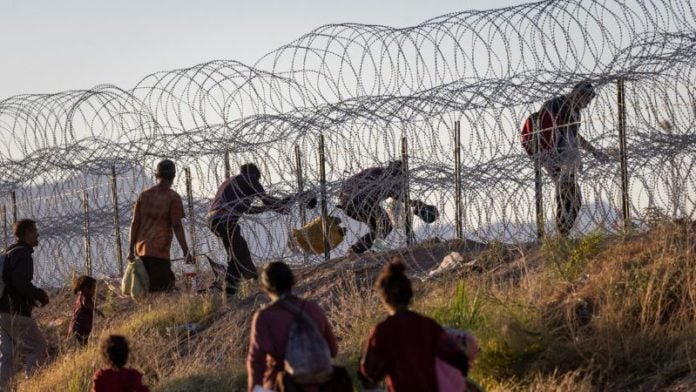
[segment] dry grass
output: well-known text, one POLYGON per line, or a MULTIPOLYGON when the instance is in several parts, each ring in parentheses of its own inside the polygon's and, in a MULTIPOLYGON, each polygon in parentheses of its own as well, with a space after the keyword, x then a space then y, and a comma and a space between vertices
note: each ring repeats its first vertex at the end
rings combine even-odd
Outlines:
MULTIPOLYGON (((472 376, 493 391, 694 390, 696 380, 687 377, 696 369, 696 227, 691 221, 661 224, 647 232, 626 237, 607 238, 596 233, 577 240, 548 239, 539 247, 513 247, 497 244, 482 252, 469 254, 481 261, 480 268, 459 270, 433 281, 415 281, 416 294, 415 309, 432 316, 445 325, 469 329, 477 336, 482 350, 472 376)), ((224 305, 215 297, 180 295, 152 297, 146 303, 138 304, 101 293, 101 305, 109 319, 97 321, 94 340, 113 331, 127 335, 133 348, 130 365, 144 372, 147 383, 157 391, 193 391, 244 390, 246 383, 244 361, 251 315, 265 300, 253 287, 244 289, 240 299, 224 305), (167 333, 167 328, 190 322, 200 323, 205 329, 196 335, 167 333)), ((340 354, 337 361, 355 371, 365 337, 384 314, 370 288, 378 267, 353 271, 338 264, 305 274, 299 290, 318 294, 339 338, 340 354), (337 268, 328 275, 327 269, 337 268)), ((70 314, 70 296, 64 293, 55 297, 53 310, 39 312, 38 317, 51 342, 55 359, 34 378, 19 384, 20 391, 88 391, 93 371, 102 365, 95 342, 85 349, 75 349, 65 337, 66 322, 70 314)))

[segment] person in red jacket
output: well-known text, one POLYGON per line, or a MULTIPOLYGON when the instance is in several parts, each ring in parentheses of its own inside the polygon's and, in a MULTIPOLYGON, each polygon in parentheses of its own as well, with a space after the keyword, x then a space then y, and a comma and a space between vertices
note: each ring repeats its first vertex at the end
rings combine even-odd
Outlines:
POLYGON ((93 377, 93 381, 92 392, 120 392, 124 391, 137 392, 149 392, 149 388, 142 383, 142 374, 138 371, 134 369, 125 367, 129 354, 129 350, 128 343, 125 337, 118 335, 109 335, 102 343, 102 355, 110 367, 97 370, 93 377))
POLYGON ((390 315, 374 328, 365 345, 365 352, 361 360, 358 376, 365 389, 375 388, 380 381, 385 379, 390 392, 416 391, 423 392, 439 392, 435 367, 435 357, 439 358, 462 372, 465 377, 468 371, 468 359, 466 353, 462 351, 437 322, 410 310, 409 305, 413 296, 411 283, 404 273, 405 267, 399 260, 395 259, 384 267, 376 283, 376 289, 384 306, 390 315))

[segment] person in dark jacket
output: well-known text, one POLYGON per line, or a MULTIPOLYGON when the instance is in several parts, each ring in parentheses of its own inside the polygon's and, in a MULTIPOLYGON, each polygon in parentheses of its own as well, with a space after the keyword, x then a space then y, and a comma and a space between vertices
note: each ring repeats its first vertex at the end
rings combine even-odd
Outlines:
POLYGON ((38 304, 47 305, 49 301, 47 293, 33 284, 33 248, 37 246, 39 236, 35 221, 28 219, 23 219, 16 222, 12 230, 18 241, 4 251, 4 262, 1 273, 4 286, 4 290, 0 300, 0 387, 5 387, 13 375, 15 348, 21 348, 26 351, 25 360, 25 371, 29 376, 47 359, 47 343, 37 324, 31 317, 32 309, 38 304))
POLYGON ((239 174, 231 177, 221 184, 208 210, 207 217, 208 226, 213 233, 222 240, 227 253, 226 294, 232 297, 236 292, 238 284, 242 277, 248 279, 258 279, 257 269, 253 263, 248 245, 242 234, 239 222, 243 214, 256 214, 268 211, 272 211, 287 214, 289 198, 281 199, 273 197, 267 194, 260 182, 261 174, 257 166, 252 163, 241 165, 239 174), (260 200, 262 205, 256 206, 251 204, 256 200, 260 200))
MULTIPOLYGON (((361 171, 346 180, 340 188, 338 207, 342 209, 348 217, 368 225, 370 229, 369 233, 358 239, 349 249, 349 253, 356 254, 361 254, 371 249, 376 238, 385 239, 393 229, 388 214, 379 204, 389 198, 402 202, 404 183, 404 176, 402 160, 391 161, 386 167, 372 167, 361 171)), ((419 208, 425 204, 418 200, 412 200, 409 207, 419 208)))
POLYGON ((438 323, 431 319, 408 309, 413 295, 411 283, 404 273, 405 267, 399 260, 394 260, 385 266, 376 283, 376 289, 389 316, 375 327, 367 340, 365 352, 361 360, 358 376, 365 389, 374 388, 382 379, 386 379, 389 392, 413 391, 426 392, 438 392, 438 386, 435 368, 435 357, 439 358, 462 372, 465 377, 468 372, 469 361, 467 356, 438 323))

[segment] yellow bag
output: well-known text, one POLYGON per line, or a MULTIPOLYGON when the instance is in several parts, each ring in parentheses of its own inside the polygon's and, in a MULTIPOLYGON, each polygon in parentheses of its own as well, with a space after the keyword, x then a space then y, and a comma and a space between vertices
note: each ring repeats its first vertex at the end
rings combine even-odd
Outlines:
POLYGON ((136 299, 144 297, 149 291, 149 276, 145 267, 141 259, 136 257, 133 261, 129 261, 122 279, 121 286, 122 293, 136 299))
MULTIPOLYGON (((322 218, 318 217, 299 229, 292 229, 291 233, 294 244, 301 249, 304 253, 317 254, 322 254, 324 251, 324 246, 322 226, 322 218)), ((327 218, 329 237, 329 243, 330 249, 333 249, 343 241, 345 234, 345 229, 340 226, 341 219, 330 216, 327 218)))

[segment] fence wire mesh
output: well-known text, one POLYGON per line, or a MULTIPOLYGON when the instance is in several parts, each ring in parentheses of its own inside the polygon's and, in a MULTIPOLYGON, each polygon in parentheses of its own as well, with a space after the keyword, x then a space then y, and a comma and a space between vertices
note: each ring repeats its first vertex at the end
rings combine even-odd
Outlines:
MULTIPOLYGON (((521 122, 545 101, 568 91, 577 81, 588 80, 596 86, 597 96, 582 114, 581 134, 597 147, 610 152, 618 150, 618 110, 616 81, 625 80, 627 155, 631 224, 642 225, 656 213, 673 218, 694 216, 696 205, 694 157, 696 146, 696 14, 691 0, 657 2, 600 0, 540 1, 501 9, 447 14, 407 28, 347 23, 323 26, 263 56, 252 66, 229 60, 216 60, 188 68, 152 73, 128 90, 107 84, 86 90, 9 97, 0 101, 0 194, 4 195, 5 242, 10 241, 13 215, 37 219, 41 235, 37 276, 42 283, 58 284, 86 268, 83 192, 89 197, 89 233, 94 274, 118 272, 111 171, 115 167, 122 244, 125 248, 133 204, 139 192, 154 183, 153 167, 161 157, 175 160, 180 170, 174 187, 186 201, 183 167, 191 168, 195 214, 186 218, 196 226, 196 250, 223 260, 224 249, 206 227, 205 212, 225 174, 225 155, 233 175, 244 162, 258 163, 268 193, 283 196, 297 192, 295 145, 301 150, 305 188, 319 190, 318 135, 325 135, 329 214, 342 217, 349 231, 346 239, 331 255, 341 255, 366 229, 334 207, 340 186, 346 178, 362 169, 400 158, 402 137, 409 143, 410 197, 437 206, 441 218, 431 225, 414 218, 415 241, 436 237, 449 240, 455 236, 454 121, 461 121, 461 152, 462 226, 465 238, 481 241, 528 241, 536 237, 534 166, 519 144, 521 122)), ((606 165, 588 156, 579 179, 584 201, 573 235, 595 230, 615 231, 621 228, 621 183, 618 154, 606 165)), ((287 249, 288 232, 301 224, 297 207, 288 215, 269 213, 244 218, 243 225, 255 262, 278 258, 299 263, 320 261, 322 256, 302 257, 287 249)), ((543 194, 546 231, 553 233, 553 184, 545 176, 543 194)), ((389 248, 400 248, 407 242, 402 222, 394 218, 395 228, 385 241, 389 248)), ((309 220, 319 215, 319 208, 307 212, 309 220)))

